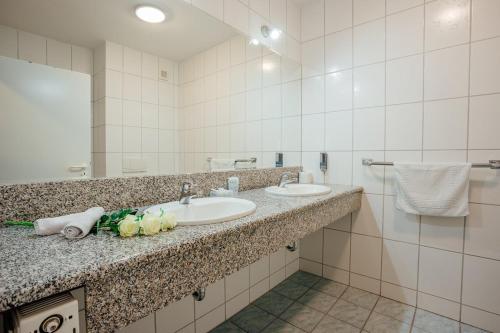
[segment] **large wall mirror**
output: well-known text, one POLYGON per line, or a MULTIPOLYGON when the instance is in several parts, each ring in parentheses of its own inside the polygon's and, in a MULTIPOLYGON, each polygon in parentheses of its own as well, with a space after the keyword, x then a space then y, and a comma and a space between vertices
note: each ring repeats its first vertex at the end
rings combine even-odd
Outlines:
MULTIPOLYGON (((283 153, 283 166, 301 165, 301 69, 299 63, 262 45, 255 39, 238 33, 234 28, 181 0, 154 0, 146 3, 162 10, 166 21, 157 24, 141 21, 136 15, 136 10, 142 3, 136 0, 46 0, 3 0, 0 4, 0 152, 0 184, 22 183, 64 179, 175 174, 245 168, 275 167, 277 154, 283 153)), ((146 18, 154 20, 159 18, 146 10, 146 18)))

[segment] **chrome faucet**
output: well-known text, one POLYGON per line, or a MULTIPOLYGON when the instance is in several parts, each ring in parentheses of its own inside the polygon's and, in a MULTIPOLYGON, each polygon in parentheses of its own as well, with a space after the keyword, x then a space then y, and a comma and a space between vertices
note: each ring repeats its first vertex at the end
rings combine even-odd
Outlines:
POLYGON ((186 205, 190 204, 192 198, 196 197, 196 194, 193 194, 193 187, 194 187, 193 183, 189 182, 183 182, 181 186, 181 191, 179 201, 180 204, 186 205))
POLYGON ((289 172, 284 172, 280 177, 278 187, 284 187, 288 184, 293 183, 298 183, 298 174, 296 174, 289 172))

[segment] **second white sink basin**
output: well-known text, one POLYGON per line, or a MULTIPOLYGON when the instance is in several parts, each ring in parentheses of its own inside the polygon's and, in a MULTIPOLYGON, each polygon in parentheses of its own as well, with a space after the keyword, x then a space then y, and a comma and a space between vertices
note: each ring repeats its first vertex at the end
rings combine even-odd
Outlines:
POLYGON ((256 209, 256 204, 248 200, 236 198, 224 197, 210 197, 206 198, 191 199, 191 203, 187 205, 181 204, 177 201, 158 205, 146 209, 146 212, 160 215, 162 210, 176 215, 178 225, 200 225, 224 222, 237 219, 253 213, 256 209))
POLYGON ((311 196, 322 195, 327 194, 331 192, 331 188, 327 186, 323 185, 311 184, 288 184, 283 187, 273 186, 265 188, 266 192, 277 195, 293 197, 304 196, 311 196))

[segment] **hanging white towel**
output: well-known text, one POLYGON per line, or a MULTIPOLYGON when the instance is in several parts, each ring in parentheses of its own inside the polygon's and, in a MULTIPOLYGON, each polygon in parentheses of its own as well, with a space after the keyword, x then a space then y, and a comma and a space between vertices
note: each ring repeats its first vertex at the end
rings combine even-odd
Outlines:
POLYGON ((79 239, 84 237, 88 235, 88 234, 96 223, 102 216, 104 213, 104 209, 101 207, 94 207, 89 209, 82 213, 74 214, 74 215, 70 222, 66 225, 62 231, 66 238, 71 239, 79 239))
POLYGON ((84 212, 49 218, 38 219, 34 222, 35 234, 42 236, 44 236, 61 233, 65 234, 68 238, 80 238, 85 236, 95 224, 100 217, 104 214, 104 209, 101 207, 94 207, 84 212), (78 228, 80 232, 75 231, 74 228, 69 229, 68 234, 67 236, 64 230, 69 225, 78 228), (76 235, 82 237, 73 237, 76 235))
POLYGON ((402 163, 394 162, 396 204, 396 208, 411 214, 434 216, 443 216, 456 217, 469 215, 468 199, 469 185, 470 163, 458 163, 450 164, 446 163, 438 164, 428 164, 402 163))
POLYGON ((235 170, 235 160, 233 159, 219 159, 213 158, 209 160, 209 167, 210 171, 230 171, 235 170))

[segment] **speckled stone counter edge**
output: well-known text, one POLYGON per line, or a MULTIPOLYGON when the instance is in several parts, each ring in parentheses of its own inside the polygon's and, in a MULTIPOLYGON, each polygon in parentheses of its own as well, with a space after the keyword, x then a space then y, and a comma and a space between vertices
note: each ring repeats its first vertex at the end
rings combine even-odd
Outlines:
POLYGON ((188 295, 198 288, 206 286, 241 268, 250 264, 288 244, 309 234, 360 208, 361 204, 361 188, 346 192, 309 205, 245 224, 208 236, 203 239, 176 250, 147 255, 130 261, 117 263, 102 268, 86 282, 87 327, 89 332, 112 332, 117 328, 124 327, 175 301, 188 295))
POLYGON ((4 185, 0 187, 0 223, 10 219, 21 219, 34 220, 38 218, 58 216, 82 211, 94 206, 100 206, 108 211, 128 207, 140 207, 178 199, 180 185, 183 181, 188 180, 198 185, 200 190, 206 194, 213 188, 224 186, 227 178, 231 176, 238 176, 240 180, 240 190, 243 191, 268 186, 277 182, 281 173, 288 171, 295 172, 301 171, 301 167, 291 167, 219 172, 156 176, 101 178, 26 184, 4 185))

